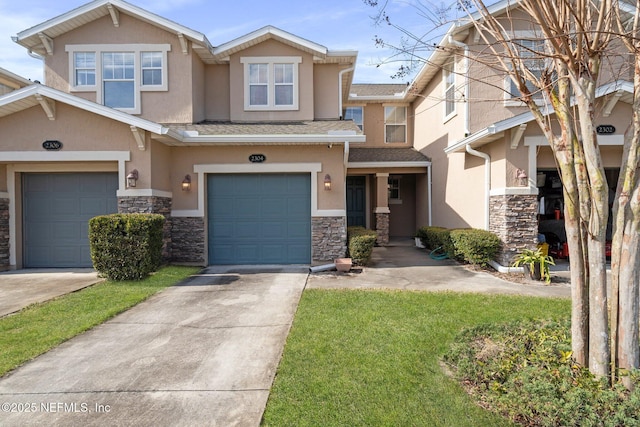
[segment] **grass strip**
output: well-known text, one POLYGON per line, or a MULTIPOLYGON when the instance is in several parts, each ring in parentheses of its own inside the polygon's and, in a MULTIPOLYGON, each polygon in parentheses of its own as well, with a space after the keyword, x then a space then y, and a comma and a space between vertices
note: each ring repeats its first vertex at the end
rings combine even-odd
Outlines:
POLYGON ((307 290, 303 294, 267 406, 263 421, 265 426, 459 426, 508 426, 511 422, 477 406, 457 382, 446 375, 440 365, 443 356, 458 333, 464 328, 470 326, 539 318, 562 319, 570 314, 570 301, 565 299, 536 298, 471 294, 343 290, 307 290))
POLYGON ((0 318, 0 376, 71 338, 88 330, 104 322, 139 303, 161 290, 177 283, 198 271, 197 267, 187 267, 167 266, 142 281, 125 281, 119 282, 105 281, 73 293, 68 294, 46 302, 31 305, 15 314, 0 318))

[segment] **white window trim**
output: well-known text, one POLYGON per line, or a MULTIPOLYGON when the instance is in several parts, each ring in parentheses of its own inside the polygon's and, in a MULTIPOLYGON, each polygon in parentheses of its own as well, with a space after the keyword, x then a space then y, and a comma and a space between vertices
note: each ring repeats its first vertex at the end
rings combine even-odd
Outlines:
MULTIPOLYGON (((513 83, 511 76, 507 74, 504 80, 504 107, 526 107, 525 103, 515 98, 511 97, 511 87, 513 83)), ((533 31, 525 31, 513 31, 508 34, 509 39, 514 41, 518 40, 537 39, 543 39, 545 37, 533 31)), ((543 106, 547 104, 543 95, 539 97, 534 99, 536 105, 543 106)))
POLYGON ((403 104, 404 105, 390 104, 383 104, 383 113, 384 135, 384 144, 406 144, 408 137, 408 106, 403 104), (385 111, 387 107, 405 108, 405 119, 404 123, 389 123, 389 125, 404 125, 405 130, 404 135, 404 141, 400 142, 388 142, 386 137, 387 133, 387 127, 388 123, 386 121, 386 115, 385 111))
POLYGON ((454 55, 451 63, 453 66, 451 72, 452 77, 453 75, 453 82, 451 85, 447 85, 447 75, 448 71, 446 69, 444 65, 442 69, 443 93, 443 97, 444 101, 443 106, 443 123, 447 122, 457 115, 457 108, 455 100, 456 80, 456 59, 454 55), (453 111, 447 115, 447 105, 448 101, 447 96, 447 92, 449 88, 453 88, 453 111))
POLYGON ((243 64, 244 72, 244 107, 245 111, 290 111, 299 109, 299 65, 302 61, 302 57, 289 56, 285 57, 241 57, 239 61, 243 64), (275 85, 273 68, 275 64, 293 64, 293 105, 275 105, 275 85), (249 64, 267 64, 268 68, 267 74, 268 84, 268 101, 267 105, 250 105, 249 64))
POLYGON ((118 108, 117 110, 133 114, 141 114, 141 106, 140 93, 147 91, 168 91, 168 73, 167 52, 171 51, 171 44, 92 44, 90 45, 69 45, 65 46, 65 51, 68 52, 69 74, 69 80, 70 92, 96 92, 96 102, 103 105, 102 54, 108 52, 121 52, 134 53, 134 100, 135 104, 134 108, 118 108), (96 56, 96 85, 76 85, 75 80, 75 52, 93 52, 96 56), (161 85, 142 85, 141 52, 162 52, 162 76, 163 80, 161 85))

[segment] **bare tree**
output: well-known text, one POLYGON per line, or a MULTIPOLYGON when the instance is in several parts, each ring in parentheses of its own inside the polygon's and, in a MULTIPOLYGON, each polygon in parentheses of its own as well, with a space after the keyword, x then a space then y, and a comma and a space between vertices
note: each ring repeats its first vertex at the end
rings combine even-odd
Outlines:
MULTIPOLYGON (((630 3, 620 0, 515 0, 520 11, 526 12, 533 36, 524 41, 514 37, 514 9, 506 7, 497 15, 481 0, 462 0, 457 8, 466 12, 479 36, 480 53, 455 52, 467 55, 469 60, 509 76, 520 92, 516 95, 528 108, 551 146, 563 182, 565 223, 570 254, 572 293, 572 347, 574 359, 598 377, 611 377, 613 382, 618 374, 629 389, 632 385, 627 372, 640 367, 639 323, 640 309, 640 177, 637 171, 640 166, 640 79, 639 0, 630 3), (605 245, 609 206, 609 187, 605 174, 595 121, 599 86, 614 81, 612 71, 626 66, 633 69, 633 114, 624 138, 623 156, 612 216, 613 223, 611 289, 608 294, 605 245)), ((387 3, 380 5, 375 1, 363 0, 368 4, 379 8, 378 17, 394 26, 385 11, 387 3)), ((413 42, 425 48, 431 47, 418 37, 413 42)), ((419 8, 429 9, 425 3, 416 3, 419 8)))

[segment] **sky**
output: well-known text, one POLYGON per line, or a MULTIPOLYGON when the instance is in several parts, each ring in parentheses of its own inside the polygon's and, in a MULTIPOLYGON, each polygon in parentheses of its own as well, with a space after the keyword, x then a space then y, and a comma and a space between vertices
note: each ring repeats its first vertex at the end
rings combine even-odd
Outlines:
MULTIPOLYGON (((382 37, 386 42, 399 44, 402 36, 398 30, 386 24, 376 25, 372 18, 377 11, 360 0, 140 0, 128 0, 130 3, 206 35, 212 45, 217 46, 268 25, 272 25, 293 34, 324 46, 331 50, 358 50, 358 60, 354 79, 354 83, 406 83, 410 78, 392 79, 400 64, 397 60, 384 61, 395 53, 389 49, 376 47, 375 37, 382 37)), ((67 12, 88 2, 81 0, 30 0, 26 1, 0 0, 0 67, 31 80, 42 80, 42 62, 29 56, 25 48, 13 42, 11 37, 24 30, 67 12)), ((394 21, 416 34, 425 34, 432 25, 418 10, 412 2, 421 0, 390 0, 387 8, 394 21)))

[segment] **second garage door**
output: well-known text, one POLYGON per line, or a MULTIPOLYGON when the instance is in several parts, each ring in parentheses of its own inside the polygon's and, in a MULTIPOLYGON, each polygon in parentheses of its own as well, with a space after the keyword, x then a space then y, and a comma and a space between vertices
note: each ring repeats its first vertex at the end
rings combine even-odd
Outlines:
POLYGON ((117 199, 118 177, 117 173, 25 173, 23 177, 24 257, 24 267, 49 267, 60 268, 92 266, 88 236, 88 222, 91 217, 117 212, 117 199))
POLYGON ((207 181, 209 234, 209 264, 309 264, 311 256, 311 207, 310 190, 311 186, 309 174, 210 174, 207 181))

